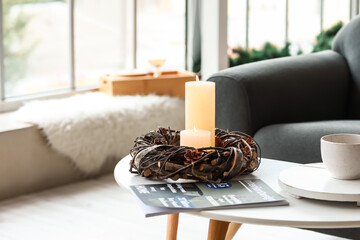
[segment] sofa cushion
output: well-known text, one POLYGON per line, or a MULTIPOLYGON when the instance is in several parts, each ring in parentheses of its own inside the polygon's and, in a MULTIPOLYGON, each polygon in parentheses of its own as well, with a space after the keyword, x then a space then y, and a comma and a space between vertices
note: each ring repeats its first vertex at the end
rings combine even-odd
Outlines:
POLYGON ((334 120, 332 121, 321 121, 297 123, 281 124, 269 125, 257 131, 254 137, 261 149, 261 153, 262 157, 301 163, 321 162, 320 145, 320 138, 325 135, 335 133, 360 133, 360 120, 334 120))

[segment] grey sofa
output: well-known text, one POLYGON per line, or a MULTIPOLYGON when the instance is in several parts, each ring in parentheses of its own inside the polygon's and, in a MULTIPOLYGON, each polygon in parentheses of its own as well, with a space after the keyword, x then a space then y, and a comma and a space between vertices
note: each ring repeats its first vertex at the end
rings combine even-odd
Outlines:
MULTIPOLYGON (((216 83, 216 127, 224 129, 243 131, 253 136, 260 145, 263 157, 300 163, 321 162, 320 141, 321 136, 333 133, 360 133, 360 16, 358 16, 340 30, 336 36, 331 50, 304 55, 274 59, 238 66, 221 71, 207 79, 216 83)), ((360 229, 348 229, 343 231, 337 230, 330 231, 335 235, 356 239, 360 239, 360 229)))

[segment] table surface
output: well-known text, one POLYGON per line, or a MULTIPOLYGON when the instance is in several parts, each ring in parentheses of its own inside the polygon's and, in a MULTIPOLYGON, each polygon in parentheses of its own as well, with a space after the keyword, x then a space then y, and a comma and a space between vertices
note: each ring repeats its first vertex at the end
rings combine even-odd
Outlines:
MULTIPOLYGON (((262 207, 234 209, 191 212, 185 213, 217 220, 232 222, 278 226, 282 226, 306 228, 343 228, 360 227, 360 208, 354 203, 317 200, 304 198, 299 199, 289 195, 278 186, 278 176, 282 171, 298 165, 293 163, 268 159, 263 158, 260 166, 258 170, 251 174, 246 176, 246 178, 253 177, 260 178, 288 201, 290 205, 288 206, 262 207)), ((129 172, 129 165, 131 157, 128 155, 119 162, 116 167, 114 172, 114 176, 117 183, 129 189, 129 185, 142 184, 149 184, 161 181, 145 178, 129 172)))

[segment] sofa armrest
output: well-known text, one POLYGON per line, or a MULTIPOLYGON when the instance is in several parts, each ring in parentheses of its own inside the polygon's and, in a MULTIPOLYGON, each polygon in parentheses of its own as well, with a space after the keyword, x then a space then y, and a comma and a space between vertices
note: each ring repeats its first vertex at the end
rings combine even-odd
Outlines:
POLYGON ((341 55, 333 51, 329 50, 322 52, 274 59, 247 64, 223 70, 211 76, 208 80, 216 83, 216 124, 217 128, 242 131, 252 135, 260 128, 270 124, 319 120, 341 119, 345 117, 350 76, 349 70, 345 60, 341 55))

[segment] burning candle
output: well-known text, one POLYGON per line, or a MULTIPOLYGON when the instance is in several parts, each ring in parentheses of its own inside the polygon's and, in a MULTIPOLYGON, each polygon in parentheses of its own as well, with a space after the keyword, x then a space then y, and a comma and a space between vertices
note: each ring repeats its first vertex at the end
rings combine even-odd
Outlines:
POLYGON ((211 132, 206 130, 197 130, 195 126, 194 125, 194 129, 181 130, 180 135, 180 145, 183 146, 193 147, 195 148, 210 147, 211 145, 211 132))
POLYGON ((198 76, 196 76, 196 81, 186 82, 185 87, 185 129, 192 129, 195 125, 198 129, 210 131, 211 135, 211 146, 215 147, 215 83, 206 81, 199 81, 198 76))

